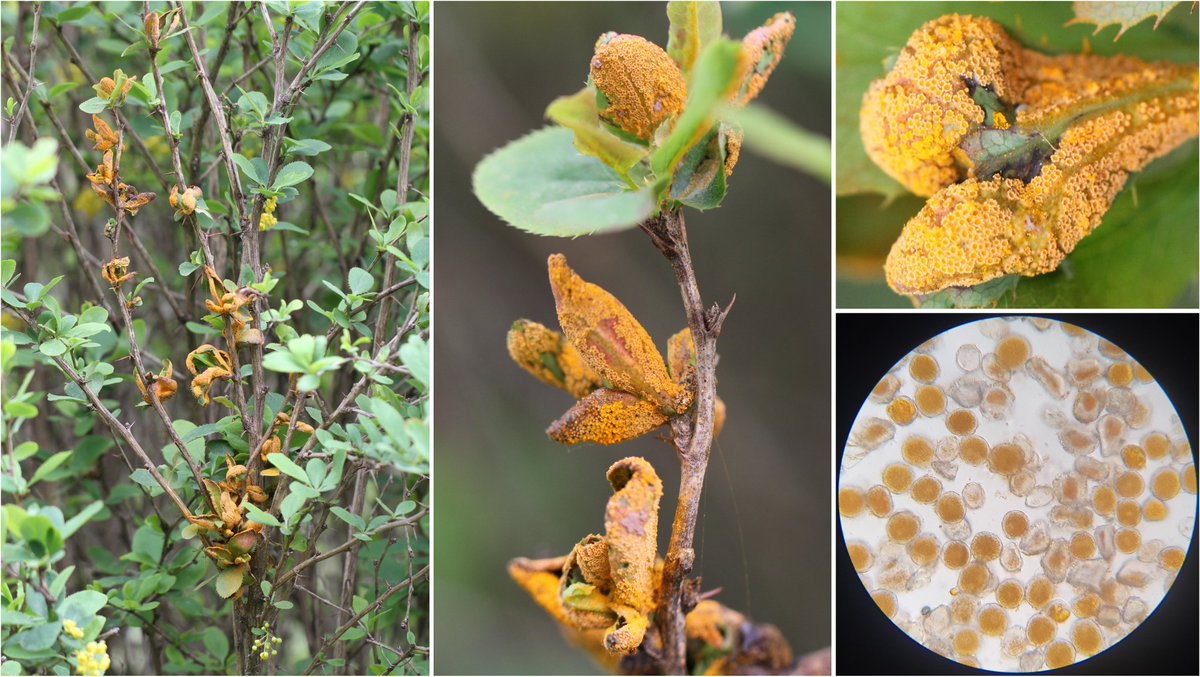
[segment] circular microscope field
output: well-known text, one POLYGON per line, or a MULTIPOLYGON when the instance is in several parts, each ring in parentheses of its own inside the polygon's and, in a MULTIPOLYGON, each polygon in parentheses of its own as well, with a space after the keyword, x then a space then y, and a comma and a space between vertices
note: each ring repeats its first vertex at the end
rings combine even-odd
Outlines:
POLYGON ((840 468, 838 508, 848 551, 862 582, 884 614, 918 643, 959 663, 1000 671, 1037 671, 1082 661, 1116 644, 1154 611, 1168 591, 1185 558, 1196 518, 1196 472, 1191 449, 1172 404, 1150 374, 1118 347, 1077 326, 1041 318, 995 318, 955 327, 918 347, 885 374, 863 404, 852 427, 840 468))

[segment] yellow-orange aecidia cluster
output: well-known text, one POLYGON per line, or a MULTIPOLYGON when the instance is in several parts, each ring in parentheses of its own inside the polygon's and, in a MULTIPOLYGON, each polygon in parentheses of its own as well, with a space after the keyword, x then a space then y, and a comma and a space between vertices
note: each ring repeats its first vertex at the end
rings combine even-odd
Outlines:
MULTIPOLYGON (((647 460, 633 456, 614 463, 606 473, 613 491, 605 510, 605 535, 586 535, 566 556, 536 560, 521 558, 509 562, 508 573, 538 604, 563 626, 572 642, 587 650, 597 661, 615 672, 622 658, 653 654, 638 651, 658 638, 648 633, 661 588, 662 562, 657 556, 658 512, 662 496, 662 481, 647 460)), ((687 615, 685 627, 688 640, 689 664, 710 661, 706 674, 778 674, 793 662, 792 650, 774 626, 752 624, 741 614, 711 600, 703 600, 687 615)))
MULTIPOLYGON (((570 393, 578 402, 547 429, 550 438, 567 445, 588 442, 606 445, 621 443, 648 433, 689 410, 695 397, 695 353, 690 332, 685 329, 668 340, 668 362, 664 361, 647 332, 617 298, 597 285, 584 281, 569 267, 561 253, 549 257, 549 276, 563 334, 529 320, 518 320, 512 325, 507 338, 508 351, 514 362, 541 381, 570 393)), ((726 410, 719 398, 714 406, 715 432, 719 432, 726 410)))
MULTIPOLYGON (((650 142, 659 128, 666 123, 669 127, 685 107, 688 91, 681 65, 658 45, 638 35, 607 32, 598 38, 590 65, 591 83, 603 97, 599 117, 623 132, 643 142, 650 142)), ((728 100, 735 106, 743 106, 759 94, 781 59, 784 49, 794 32, 796 19, 789 11, 776 14, 743 38, 735 82, 728 94, 728 100)), ((726 142, 724 169, 726 176, 731 174, 740 154, 743 133, 738 129, 731 129, 726 142)))
POLYGON ((915 194, 932 197, 918 215, 908 223, 884 266, 889 285, 900 294, 916 295, 978 284, 1004 275, 1037 275, 1052 271, 1083 237, 1096 228, 1129 176, 1198 134, 1197 66, 1144 62, 1135 58, 1086 55, 1048 56, 1020 47, 994 20, 951 14, 926 24, 911 37, 888 76, 872 84, 863 101, 860 125, 866 151, 881 168, 915 194), (1041 146, 1042 157, 1032 150, 1018 150, 999 170, 993 161, 979 174, 977 162, 989 159, 986 149, 1000 144, 1009 148, 1041 146), (991 113, 978 103, 980 90, 996 109, 991 113))

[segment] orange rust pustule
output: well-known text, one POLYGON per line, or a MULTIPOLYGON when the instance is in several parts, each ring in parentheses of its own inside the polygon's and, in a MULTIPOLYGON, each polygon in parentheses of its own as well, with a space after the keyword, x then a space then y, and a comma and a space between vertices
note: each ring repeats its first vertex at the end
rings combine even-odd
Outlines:
POLYGON ((564 334, 591 368, 614 389, 634 394, 653 402, 664 412, 683 413, 692 402, 692 394, 670 378, 665 364, 648 333, 618 299, 597 285, 584 281, 567 264, 565 257, 555 253, 548 260, 549 276, 559 319, 564 334))
POLYGON ((640 36, 623 34, 606 33, 598 39, 590 66, 591 79, 596 88, 607 100, 608 105, 599 112, 600 117, 624 131, 643 140, 649 140, 660 124, 682 112, 687 96, 686 83, 677 65, 663 49, 640 36))

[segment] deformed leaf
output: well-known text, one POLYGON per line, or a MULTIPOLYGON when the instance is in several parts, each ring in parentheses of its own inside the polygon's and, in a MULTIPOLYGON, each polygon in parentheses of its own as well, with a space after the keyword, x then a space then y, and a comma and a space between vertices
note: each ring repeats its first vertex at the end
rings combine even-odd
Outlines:
POLYGON ((578 351, 569 341, 565 341, 560 333, 535 322, 523 319, 515 321, 507 335, 507 345, 510 356, 520 367, 544 383, 564 390, 577 399, 581 399, 603 385, 602 379, 587 365, 578 351))
POLYGON ((573 131, 559 127, 550 127, 533 132, 494 152, 478 164, 473 177, 474 192, 485 207, 517 228, 539 235, 570 237, 632 228, 657 213, 657 203, 653 191, 647 188, 630 188, 617 174, 598 159, 582 155, 575 149, 573 131))

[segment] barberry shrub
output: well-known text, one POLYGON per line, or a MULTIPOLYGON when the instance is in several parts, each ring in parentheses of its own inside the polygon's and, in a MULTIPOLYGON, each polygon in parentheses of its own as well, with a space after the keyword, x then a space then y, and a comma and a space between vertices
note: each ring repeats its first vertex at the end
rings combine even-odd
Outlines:
POLYGON ((3 6, 2 363, 3 621, 3 674, 406 674, 427 672, 429 436, 429 208, 428 143, 429 3, 357 2, 111 3, 11 3, 3 6))

